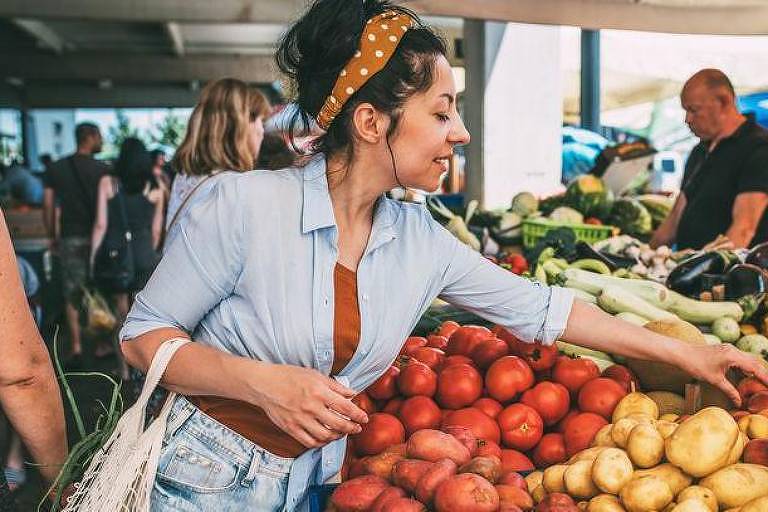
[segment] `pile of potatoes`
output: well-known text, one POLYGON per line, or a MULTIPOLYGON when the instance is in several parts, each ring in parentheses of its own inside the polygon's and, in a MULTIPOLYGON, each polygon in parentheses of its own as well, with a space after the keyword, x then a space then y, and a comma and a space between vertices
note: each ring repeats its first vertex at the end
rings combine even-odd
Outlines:
POLYGON ((768 467, 741 459, 748 444, 754 446, 752 460, 766 460, 768 438, 768 423, 750 416, 741 418, 739 423, 723 408, 709 407, 681 421, 676 415, 659 415, 658 405, 648 396, 636 392, 626 396, 615 409, 611 423, 597 433, 591 447, 577 454, 566 462, 528 475, 526 481, 534 501, 538 502, 550 493, 566 493, 578 501, 578 509, 593 512, 768 512, 768 467))

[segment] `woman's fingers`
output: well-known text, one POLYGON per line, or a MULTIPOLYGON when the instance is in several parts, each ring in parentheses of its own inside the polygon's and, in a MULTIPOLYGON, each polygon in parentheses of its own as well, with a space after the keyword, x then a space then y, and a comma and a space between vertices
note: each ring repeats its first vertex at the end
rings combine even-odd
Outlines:
POLYGON ((346 398, 353 398, 357 393, 353 390, 343 385, 336 380, 332 378, 327 378, 328 384, 331 390, 341 395, 346 398))
POLYGON ((736 388, 732 385, 728 379, 723 376, 723 378, 714 384, 726 394, 730 400, 734 403, 736 407, 741 407, 741 397, 739 393, 736 388))
POLYGON ((329 429, 318 421, 313 419, 305 424, 304 428, 316 443, 316 446, 321 446, 329 443, 343 436, 341 433, 335 432, 329 429))
POLYGON ((336 395, 334 396, 330 396, 326 406, 341 415, 359 424, 363 424, 368 422, 368 415, 350 400, 336 395))
POLYGON ((333 410, 325 407, 324 410, 319 411, 318 418, 319 422, 334 431, 344 434, 355 434, 360 432, 361 428, 359 424, 348 419, 340 415, 333 410))

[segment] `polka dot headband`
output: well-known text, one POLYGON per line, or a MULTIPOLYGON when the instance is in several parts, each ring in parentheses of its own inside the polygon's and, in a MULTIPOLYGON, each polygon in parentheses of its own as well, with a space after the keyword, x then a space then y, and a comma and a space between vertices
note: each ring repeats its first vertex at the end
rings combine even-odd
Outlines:
POLYGON ((373 75, 382 70, 394 53, 405 32, 416 25, 415 20, 409 16, 400 12, 392 11, 387 11, 369 19, 361 37, 359 49, 353 57, 341 71, 330 94, 326 99, 316 119, 319 126, 326 131, 332 122, 352 95, 362 87, 373 75))

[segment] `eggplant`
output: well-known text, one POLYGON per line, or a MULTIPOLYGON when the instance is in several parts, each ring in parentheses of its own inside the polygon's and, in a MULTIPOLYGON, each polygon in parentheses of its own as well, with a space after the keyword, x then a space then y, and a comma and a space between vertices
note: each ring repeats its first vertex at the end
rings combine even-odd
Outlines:
POLYGON ((580 240, 576 246, 576 252, 578 259, 595 259, 601 261, 607 265, 612 272, 613 272, 621 268, 629 269, 638 262, 633 258, 622 256, 596 250, 589 244, 580 240))
POLYGON ((750 250, 745 261, 745 263, 754 265, 762 269, 768 269, 768 242, 764 242, 757 245, 750 250))
POLYGON ((703 290, 702 281, 704 275, 723 275, 738 260, 733 254, 727 251, 712 251, 696 255, 680 263, 669 275, 666 282, 667 287, 677 292, 690 297, 698 297, 703 290))
POLYGON ((746 296, 755 296, 763 294, 768 291, 768 273, 756 265, 748 264, 736 264, 727 273, 725 277, 726 299, 731 300, 736 300, 746 296))

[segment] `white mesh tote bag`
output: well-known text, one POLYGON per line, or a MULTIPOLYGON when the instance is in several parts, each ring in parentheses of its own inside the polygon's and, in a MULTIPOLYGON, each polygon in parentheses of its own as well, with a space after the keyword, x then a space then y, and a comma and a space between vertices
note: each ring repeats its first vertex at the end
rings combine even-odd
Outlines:
POLYGON ((164 342, 154 356, 140 395, 136 403, 123 414, 110 437, 91 461, 81 481, 67 502, 63 512, 150 512, 150 496, 155 478, 157 466, 168 417, 176 395, 170 393, 158 417, 145 428, 146 407, 150 397, 159 382, 175 352, 190 340, 179 338, 164 342))

